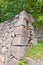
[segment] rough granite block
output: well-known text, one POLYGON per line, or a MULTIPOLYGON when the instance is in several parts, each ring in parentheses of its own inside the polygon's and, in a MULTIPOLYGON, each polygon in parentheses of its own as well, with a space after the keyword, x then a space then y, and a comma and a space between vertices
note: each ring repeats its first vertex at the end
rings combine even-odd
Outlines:
POLYGON ((22 18, 23 19, 19 19, 18 22, 16 22, 14 26, 21 26, 19 25, 27 26, 27 25, 26 21, 22 18))
POLYGON ((21 11, 23 12, 20 12, 19 17, 19 19, 23 19, 22 18, 26 20, 26 22, 29 22, 29 18, 28 15, 25 11, 21 11))
POLYGON ((28 30, 34 30, 34 28, 30 22, 28 24, 28 30))
POLYGON ((30 42, 31 43, 34 45, 37 45, 37 38, 33 38, 30 42))
POLYGON ((17 26, 19 27, 15 27, 15 34, 20 35, 18 34, 25 36, 26 37, 30 37, 30 31, 28 30, 22 26, 17 26))
POLYGON ((0 65, 3 65, 4 59, 3 55, 0 54, 0 65))
POLYGON ((20 60, 25 56, 27 48, 26 47, 28 46, 12 46, 10 50, 12 55, 18 60, 20 60))
POLYGON ((11 65, 19 65, 19 61, 14 58, 12 58, 9 63, 11 65))
POLYGON ((12 44, 15 45, 27 45, 28 44, 29 38, 23 37, 25 36, 17 35, 14 39, 12 44))
POLYGON ((43 62, 42 64, 40 60, 39 62, 34 60, 30 58, 27 58, 27 64, 30 65, 43 65, 43 62))

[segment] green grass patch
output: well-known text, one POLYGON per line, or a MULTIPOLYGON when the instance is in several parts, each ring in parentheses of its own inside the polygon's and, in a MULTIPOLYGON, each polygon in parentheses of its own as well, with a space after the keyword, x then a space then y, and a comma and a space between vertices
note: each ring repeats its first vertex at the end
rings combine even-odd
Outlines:
POLYGON ((41 42, 38 42, 37 46, 31 46, 33 47, 29 50, 27 52, 23 60, 20 61, 19 65, 27 65, 26 58, 29 57, 35 60, 39 59, 43 59, 43 41, 39 41, 41 42))
POLYGON ((43 42, 41 41, 39 42, 38 42, 37 46, 33 47, 27 52, 27 56, 32 58, 36 60, 39 59, 43 59, 43 42))

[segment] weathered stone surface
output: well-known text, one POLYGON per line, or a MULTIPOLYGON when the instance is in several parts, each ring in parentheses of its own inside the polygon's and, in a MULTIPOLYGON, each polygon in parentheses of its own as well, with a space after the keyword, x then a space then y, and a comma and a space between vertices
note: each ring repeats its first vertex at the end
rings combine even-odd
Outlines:
MULTIPOLYGON (((37 40, 34 40, 35 37, 34 37, 34 29, 32 25, 31 20, 33 21, 31 18, 29 18, 29 15, 25 11, 20 12, 20 14, 17 15, 17 16, 15 16, 15 18, 13 20, 6 21, 0 24, 0 54, 3 54, 4 60, 5 60, 3 65, 18 65, 18 60, 20 60, 23 59, 24 56, 25 56, 26 52, 30 48, 30 41, 33 45, 36 45, 36 42, 37 40), (31 40, 31 39, 33 39, 31 40), (30 20, 31 19, 31 20, 30 20)), ((0 65, 3 61, 0 61, 0 65)), ((30 17, 32 17, 30 16, 30 17)), ((0 58, 1 59, 1 58, 0 58)), ((3 60, 3 59, 2 59, 3 60)))
POLYGON ((27 45, 29 40, 29 38, 27 38, 21 35, 17 35, 14 39, 12 44, 15 45, 27 45))
POLYGON ((19 61, 13 58, 10 60, 10 65, 19 65, 19 61))
POLYGON ((41 64, 42 65, 43 65, 43 59, 38 59, 37 62, 41 64))
POLYGON ((3 34, 1 31, 0 34, 0 38, 4 37, 4 31, 3 34))
POLYGON ((4 61, 3 65, 9 65, 10 58, 10 54, 9 49, 6 53, 5 51, 4 57, 4 61))
POLYGON ((11 45, 13 38, 11 37, 7 38, 5 38, 3 42, 2 46, 5 46, 10 47, 8 45, 10 45, 11 47, 11 45))
POLYGON ((7 62, 3 63, 3 65, 10 65, 9 62, 5 61, 7 62))
POLYGON ((37 38, 35 38, 29 42, 33 44, 33 45, 37 45, 37 38))
POLYGON ((2 53, 5 53, 8 49, 5 47, 2 48, 2 53))
POLYGON ((28 30, 34 30, 34 28, 30 22, 28 24, 28 30))
POLYGON ((39 41, 43 41, 43 29, 38 29, 40 30, 35 29, 35 37, 37 37, 39 41))
POLYGON ((25 11, 21 11, 23 12, 20 12, 19 19, 23 19, 22 18, 26 20, 26 22, 29 22, 29 18, 27 13, 25 11))
POLYGON ((22 26, 17 26, 19 27, 15 27, 15 34, 20 35, 22 35, 26 37, 30 37, 30 31, 25 28, 22 26))
POLYGON ((33 59, 29 58, 27 58, 28 65, 37 65, 35 61, 33 59))
POLYGON ((11 46, 10 42, 9 44, 6 45, 6 48, 10 48, 11 46))
POLYGON ((39 61, 36 61, 30 58, 27 58, 27 61, 28 65, 43 65, 43 62, 39 61))
POLYGON ((2 45, 0 43, 0 55, 2 52, 2 45))
POLYGON ((9 50, 7 51, 3 54, 6 62, 5 63, 10 61, 11 54, 9 50))
POLYGON ((29 20, 31 22, 35 22, 35 21, 34 17, 30 14, 28 14, 29 20))
POLYGON ((11 49, 11 53, 17 60, 21 60, 24 56, 26 53, 26 49, 27 51, 26 46, 13 46, 11 49))
POLYGON ((31 40, 32 40, 36 37, 34 35, 31 35, 31 40))
POLYGON ((18 22, 16 22, 14 26, 21 26, 19 25, 27 26, 27 25, 26 21, 22 18, 23 19, 19 19, 18 22))
POLYGON ((4 59, 3 55, 0 55, 0 65, 3 65, 4 59))
POLYGON ((32 35, 30 36, 35 36, 35 33, 33 29, 30 34, 32 35))
POLYGON ((0 43, 1 45, 3 41, 1 37, 0 39, 0 43))
POLYGON ((19 18, 19 14, 18 13, 15 17, 15 19, 18 19, 19 18))

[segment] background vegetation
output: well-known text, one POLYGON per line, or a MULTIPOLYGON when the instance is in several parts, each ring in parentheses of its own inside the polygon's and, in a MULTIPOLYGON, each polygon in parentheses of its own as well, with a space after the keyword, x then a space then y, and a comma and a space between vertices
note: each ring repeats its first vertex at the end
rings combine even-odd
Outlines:
POLYGON ((42 28, 43 26, 43 0, 0 0, 0 22, 3 22, 4 21, 12 18, 21 11, 24 10, 33 15, 35 19, 35 23, 33 23, 36 28, 42 28))

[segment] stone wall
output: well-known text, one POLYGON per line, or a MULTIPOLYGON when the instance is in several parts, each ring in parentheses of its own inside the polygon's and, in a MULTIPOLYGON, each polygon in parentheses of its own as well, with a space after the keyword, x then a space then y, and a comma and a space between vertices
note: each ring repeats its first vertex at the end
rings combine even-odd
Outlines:
POLYGON ((0 61, 1 59, 0 64, 1 65, 18 65, 20 60, 23 59, 23 58, 25 55, 30 46, 30 44, 36 45, 37 43, 37 38, 35 38, 34 27, 32 25, 32 18, 30 19, 28 14, 24 11, 20 12, 20 14, 16 15, 14 19, 11 21, 7 21, 3 23, 0 24, 0 58, 1 56, 0 61), (2 59, 2 58, 4 58, 3 62, 2 59), (2 57, 2 55, 3 55, 3 56, 2 57), (1 63, 2 63, 3 64, 1 64, 1 63))
POLYGON ((40 59, 34 60, 28 57, 27 58, 27 64, 30 65, 43 65, 43 60, 40 59))
POLYGON ((37 37, 39 41, 43 41, 43 29, 36 30, 35 28, 35 32, 36 36, 34 37, 37 37))

